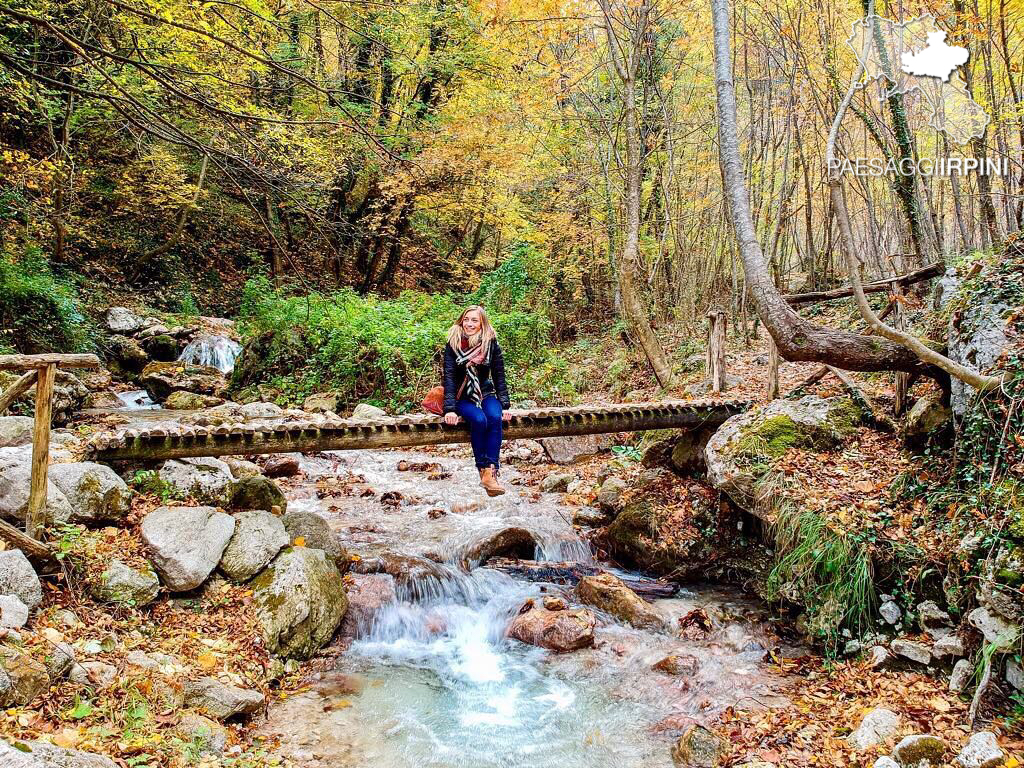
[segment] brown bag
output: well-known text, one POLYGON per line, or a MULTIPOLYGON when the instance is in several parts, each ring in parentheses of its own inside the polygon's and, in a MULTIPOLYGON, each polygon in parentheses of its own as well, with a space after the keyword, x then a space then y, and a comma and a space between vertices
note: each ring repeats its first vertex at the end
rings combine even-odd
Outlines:
MULTIPOLYGON (((428 412, 438 415, 443 415, 444 411, 444 386, 436 386, 430 390, 420 405, 428 412)), ((460 398, 464 390, 466 382, 464 379, 456 395, 456 401, 460 398)))

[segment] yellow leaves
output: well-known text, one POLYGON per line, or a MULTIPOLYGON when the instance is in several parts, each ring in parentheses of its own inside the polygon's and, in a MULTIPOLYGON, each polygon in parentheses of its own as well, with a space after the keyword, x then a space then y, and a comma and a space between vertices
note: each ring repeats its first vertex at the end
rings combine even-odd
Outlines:
POLYGON ((207 671, 213 670, 218 664, 217 658, 212 652, 203 652, 197 658, 197 662, 201 668, 207 671))
POLYGON ((292 543, 293 546, 301 548, 306 546, 305 537, 301 536, 296 536, 292 543))
POLYGON ((82 735, 80 730, 75 728, 65 728, 52 737, 52 742, 59 747, 71 749, 79 745, 82 739, 82 735))
POLYGON ((944 698, 936 697, 929 700, 929 705, 937 712, 944 713, 950 711, 951 708, 948 702, 944 698))

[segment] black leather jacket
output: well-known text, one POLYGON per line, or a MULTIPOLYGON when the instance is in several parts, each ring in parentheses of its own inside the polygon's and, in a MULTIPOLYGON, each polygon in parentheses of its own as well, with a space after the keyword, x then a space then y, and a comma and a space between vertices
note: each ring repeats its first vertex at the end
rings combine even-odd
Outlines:
MULTIPOLYGON (((495 395, 505 410, 511 408, 507 387, 503 355, 499 343, 495 340, 491 342, 490 363, 476 366, 477 376, 480 382, 483 397, 491 394, 495 395)), ((456 354, 449 345, 445 343, 443 376, 444 392, 444 413, 456 411, 456 396, 466 376, 466 365, 458 365, 456 354)))

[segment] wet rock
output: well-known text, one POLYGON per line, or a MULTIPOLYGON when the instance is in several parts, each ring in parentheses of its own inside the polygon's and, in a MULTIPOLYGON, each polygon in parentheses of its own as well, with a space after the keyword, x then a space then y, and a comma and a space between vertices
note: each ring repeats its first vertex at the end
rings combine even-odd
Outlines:
POLYGON ((727 744, 723 739, 713 732, 702 726, 694 724, 686 729, 672 750, 673 763, 681 768, 716 768, 720 765, 727 750, 727 744))
POLYGON ((169 362, 177 360, 180 351, 178 343, 174 338, 166 334, 157 334, 146 338, 143 342, 143 346, 150 358, 155 361, 164 362, 169 362))
POLYGON ((225 402, 223 398, 213 395, 178 390, 170 393, 165 400, 163 404, 166 409, 173 410, 200 410, 217 406, 225 402))
POLYGON ((64 680, 69 674, 75 663, 75 655, 73 647, 68 642, 58 642, 47 654, 44 661, 48 677, 52 683, 64 680))
POLYGON ((612 476, 604 480, 599 489, 596 501, 599 508, 605 512, 614 514, 620 511, 622 507, 622 497, 627 487, 625 481, 621 478, 612 476))
POLYGON ((15 595, 30 610, 34 609, 42 600, 42 588, 38 576, 22 551, 17 549, 0 551, 0 595, 15 595))
POLYGON ((376 420, 389 418, 387 412, 380 408, 366 403, 360 403, 355 408, 351 417, 356 420, 376 420))
POLYGON ((999 746, 995 735, 987 731, 982 731, 971 735, 967 743, 955 759, 955 763, 962 768, 998 768, 1003 765, 1007 757, 999 746))
POLYGON ((244 581, 254 576, 270 563, 280 550, 289 544, 289 537, 281 520, 269 512, 261 509, 249 509, 234 514, 235 523, 234 532, 220 560, 219 568, 227 577, 236 581, 244 581))
POLYGON ((49 479, 64 495, 73 509, 69 522, 91 523, 121 520, 129 513, 132 493, 126 484, 110 467, 92 462, 55 464, 49 468, 49 479))
POLYGON ((541 482, 540 487, 541 491, 547 493, 559 493, 566 492, 569 486, 576 478, 574 474, 554 472, 544 477, 541 482))
POLYGON ((299 454, 275 454, 258 458, 257 462, 262 468, 267 477, 274 478, 297 476, 301 470, 299 454))
POLYGON ((941 764, 943 756, 947 749, 946 743, 935 736, 920 734, 914 734, 906 737, 900 741, 892 751, 892 757, 905 768, 923 768, 921 764, 936 766, 941 764))
POLYGON ((10 594, 0 595, 0 629, 9 630, 15 630, 20 629, 27 624, 29 616, 29 608, 18 596, 10 594))
POLYGON ((542 601, 544 608, 550 611, 555 611, 568 610, 568 605, 564 599, 554 596, 545 596, 542 601))
POLYGON ((858 428, 861 417, 860 409, 847 397, 824 399, 812 394, 797 400, 776 400, 767 405, 728 419, 709 440, 705 452, 709 479, 714 487, 728 494, 736 504, 754 514, 764 515, 771 514, 758 503, 756 484, 770 465, 794 447, 821 451, 834 449, 858 428))
POLYGON ((395 578, 389 574, 350 574, 346 580, 346 591, 348 602, 348 607, 339 630, 340 637, 358 637, 368 633, 378 612, 381 608, 397 599, 395 578))
POLYGON ((601 527, 610 522, 610 518, 608 514, 598 509, 590 507, 585 507, 574 511, 572 519, 573 524, 580 527, 595 528, 601 527))
POLYGON ((992 612, 987 607, 978 607, 968 615, 968 622, 982 633, 987 643, 995 644, 1002 649, 1009 650, 1020 634, 1020 628, 1012 624, 999 615, 992 612))
POLYGON ((700 663, 698 659, 692 655, 682 654, 672 654, 655 663, 652 667, 652 669, 669 675, 693 677, 699 671, 700 663))
POLYGON ((123 376, 131 376, 141 373, 149 361, 148 355, 139 343, 135 340, 122 335, 113 335, 107 338, 107 361, 111 368, 123 376))
POLYGON ((31 444, 34 424, 33 418, 24 416, 0 416, 0 448, 31 444))
POLYGON ((853 750, 864 751, 891 741, 899 732, 901 725, 900 717, 893 711, 879 707, 872 710, 865 715, 860 724, 847 738, 847 742, 853 750))
POLYGON ((949 686, 949 691, 956 693, 960 693, 964 691, 969 683, 973 675, 973 667, 967 659, 960 659, 954 666, 950 677, 949 686))
MULTIPOLYGON (((21 453, 8 453, 0 457, 0 518, 13 523, 24 523, 27 511, 31 478, 31 452, 21 453)), ((73 508, 65 495, 57 487, 52 480, 48 480, 46 505, 44 511, 44 517, 47 525, 56 522, 66 522, 73 516, 73 508)), ((18 452, 19 448, 5 450, 18 452)))
POLYGON ((232 486, 230 502, 230 508, 244 510, 263 510, 269 512, 276 507, 283 512, 287 510, 287 501, 279 486, 270 479, 261 475, 257 475, 244 478, 238 481, 232 486))
POLYGON ((339 399, 337 395, 332 393, 319 393, 310 396, 305 399, 303 403, 303 410, 314 412, 328 412, 335 413, 338 411, 339 399))
POLYGON ((251 477, 262 476, 263 472, 261 468, 255 463, 238 457, 226 456, 220 458, 228 466, 232 474, 236 479, 241 480, 251 477))
POLYGON ((237 715, 250 715, 261 709, 266 701, 262 693, 223 683, 212 677, 203 677, 198 680, 186 682, 184 688, 185 705, 195 709, 201 713, 219 720, 224 720, 237 715))
POLYGON ((598 575, 583 577, 576 586, 575 595, 582 602, 595 607, 622 621, 642 629, 665 629, 665 622, 654 610, 651 606, 611 573, 603 573, 598 575))
POLYGON ((531 600, 526 603, 508 627, 507 634, 521 642, 561 653, 573 651, 593 645, 596 618, 592 612, 586 609, 563 610, 551 611, 531 600))
POLYGON ((879 612, 885 622, 891 625, 896 625, 902 618, 902 612, 896 602, 890 600, 882 603, 879 612))
POLYGON ((341 622, 347 607, 347 599, 341 576, 336 566, 323 551, 303 548, 287 548, 278 555, 273 562, 250 583, 258 609, 258 614, 266 645, 270 652, 293 658, 308 658, 331 639, 341 622))
POLYGON ((537 543, 533 534, 529 531, 522 528, 512 527, 499 530, 470 546, 463 554, 461 560, 466 568, 474 567, 484 564, 492 557, 507 557, 530 560, 534 559, 537 543))
POLYGON ((131 334, 141 330, 144 326, 144 320, 127 308, 118 306, 108 308, 105 316, 106 328, 111 332, 117 334, 131 334))
POLYGON ((119 560, 113 560, 100 576, 98 583, 90 584, 90 593, 95 599, 116 604, 142 607, 154 601, 158 595, 160 584, 159 579, 152 569, 148 568, 141 570, 133 568, 119 560))
POLYGON ((167 460, 159 471, 159 477, 181 496, 194 498, 202 503, 225 505, 229 502, 234 489, 235 481, 227 464, 218 459, 207 457, 167 460))
POLYGON ((951 409, 943 405, 939 395, 928 395, 917 400, 908 414, 906 421, 904 434, 907 444, 913 447, 920 447, 926 442, 930 436, 941 434, 951 426, 953 414, 951 409))
POLYGON ((965 646, 963 641, 957 634, 951 634, 937 640, 933 645, 931 650, 932 656, 939 660, 949 658, 959 658, 964 656, 966 652, 965 646))
POLYGON ((221 396, 227 388, 226 377, 215 367, 176 362, 151 362, 142 371, 140 382, 155 402, 162 402, 174 392, 181 391, 217 396, 221 396))
POLYGON ((611 435, 596 435, 571 436, 540 438, 540 442, 551 461, 557 464, 569 464, 581 458, 595 455, 609 449, 615 443, 611 435))
POLYGON ((100 392, 92 392, 88 395, 83 403, 83 408, 87 409, 110 410, 115 410, 123 408, 124 404, 114 391, 102 391, 100 392))
POLYGON ((347 554, 339 539, 323 517, 313 512, 297 511, 285 514, 282 520, 291 544, 295 547, 301 540, 301 545, 308 548, 324 551, 332 561, 339 565, 346 560, 347 554))
POLYGON ((228 729, 215 721, 199 714, 190 712, 183 715, 174 730, 182 740, 197 747, 200 754, 218 756, 223 752, 227 744, 228 736, 228 729))
POLYGON ((19 747, 15 748, 0 739, 0 759, 10 768, 119 768, 109 757, 96 754, 57 746, 50 743, 36 740, 19 743, 19 747))
POLYGON ((921 643, 901 638, 892 641, 890 648, 892 652, 901 657, 922 665, 926 665, 930 663, 931 659, 931 652, 929 647, 921 643))
POLYGON ((140 529, 142 540, 149 550, 155 567, 165 585, 172 591, 188 591, 202 584, 217 566, 235 528, 235 521, 231 516, 210 507, 160 507, 147 515, 142 521, 140 529))

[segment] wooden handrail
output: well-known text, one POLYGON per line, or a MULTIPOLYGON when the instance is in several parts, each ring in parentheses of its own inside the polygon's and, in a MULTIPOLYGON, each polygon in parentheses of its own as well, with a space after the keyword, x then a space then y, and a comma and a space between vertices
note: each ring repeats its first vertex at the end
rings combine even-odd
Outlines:
POLYGON ((66 354, 46 353, 48 354, 28 355, 15 354, 11 355, 0 355, 0 370, 28 371, 40 369, 52 365, 67 369, 84 369, 101 367, 98 356, 91 354, 66 354))

